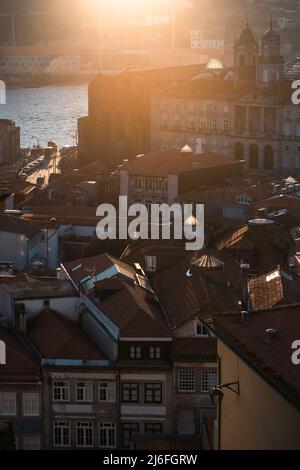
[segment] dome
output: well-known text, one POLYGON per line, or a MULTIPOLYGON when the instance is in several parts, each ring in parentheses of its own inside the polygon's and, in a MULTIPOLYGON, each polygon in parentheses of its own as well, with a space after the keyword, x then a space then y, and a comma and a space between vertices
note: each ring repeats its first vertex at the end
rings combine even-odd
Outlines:
POLYGON ((183 148, 182 146, 181 153, 193 153, 193 151, 191 147, 187 145, 186 144, 183 148))
POLYGON ((277 33, 271 28, 266 31, 266 32, 263 36, 263 41, 267 40, 268 41, 280 41, 280 35, 277 33))
POLYGON ((243 29, 239 38, 236 43, 237 48, 238 47, 252 48, 257 48, 258 46, 253 33, 249 26, 247 25, 245 29, 243 29))
POLYGON ((207 69, 215 69, 219 70, 224 68, 224 66, 220 59, 211 58, 210 59, 206 66, 207 69))
POLYGON ((224 263, 216 258, 208 254, 205 254, 200 258, 193 263, 193 265, 201 269, 213 270, 217 269, 221 269, 224 267, 224 263))
POLYGON ((273 30, 273 17, 271 16, 270 24, 269 28, 265 33, 263 36, 263 41, 280 41, 280 35, 273 30))

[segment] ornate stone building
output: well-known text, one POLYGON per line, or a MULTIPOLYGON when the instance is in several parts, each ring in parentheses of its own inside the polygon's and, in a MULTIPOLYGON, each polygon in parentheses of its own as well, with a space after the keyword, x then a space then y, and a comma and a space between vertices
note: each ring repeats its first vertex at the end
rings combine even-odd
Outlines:
POLYGON ((140 154, 171 148, 181 149, 187 143, 195 153, 214 152, 246 160, 246 169, 253 173, 273 176, 295 174, 300 171, 300 109, 291 102, 292 89, 290 81, 284 79, 284 66, 281 54, 281 37, 274 31, 272 22, 262 38, 261 46, 247 23, 234 45, 234 67, 213 68, 200 65, 131 72, 125 71, 117 75, 100 75, 91 83, 89 91, 89 116, 79 120, 79 154, 83 162, 99 160, 114 169, 125 159, 131 159, 140 154))
POLYGON ((291 101, 292 90, 291 82, 283 80, 283 60, 280 54, 281 37, 274 31, 272 23, 263 37, 260 52, 252 31, 247 24, 234 46, 235 63, 233 69, 223 69, 218 78, 212 79, 199 75, 188 82, 152 94, 151 123, 151 150, 171 148, 180 148, 187 143, 197 153, 211 151, 246 160, 246 167, 252 173, 270 175, 298 173, 300 168, 300 110, 291 101))

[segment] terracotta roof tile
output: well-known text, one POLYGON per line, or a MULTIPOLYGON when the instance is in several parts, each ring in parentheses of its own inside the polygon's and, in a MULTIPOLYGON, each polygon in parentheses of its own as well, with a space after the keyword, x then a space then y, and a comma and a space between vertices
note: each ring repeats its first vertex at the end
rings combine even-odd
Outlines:
POLYGON ((60 314, 52 310, 46 310, 28 323, 28 336, 40 353, 43 358, 52 359, 71 359, 94 360, 99 360, 106 359, 102 352, 96 347, 85 333, 81 329, 77 324, 73 323, 65 318, 60 314))
POLYGON ((4 341, 6 345, 6 365, 1 365, 0 382, 14 381, 15 382, 37 382, 39 374, 40 368, 36 358, 35 359, 31 351, 22 338, 16 333, 9 329, 0 326, 0 340, 4 341))

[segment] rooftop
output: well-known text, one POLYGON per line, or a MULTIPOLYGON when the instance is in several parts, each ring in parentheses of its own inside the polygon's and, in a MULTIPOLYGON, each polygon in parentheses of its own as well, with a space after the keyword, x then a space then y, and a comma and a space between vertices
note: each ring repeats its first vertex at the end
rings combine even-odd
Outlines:
POLYGON ((139 285, 135 282, 129 283, 122 279, 118 279, 118 283, 111 284, 111 280, 104 280, 98 283, 96 293, 92 293, 88 296, 100 310, 119 328, 120 334, 120 339, 127 338, 171 338, 171 334, 168 329, 165 323, 159 306, 155 299, 155 297, 146 283, 145 288, 143 282, 139 285))
POLYGON ((199 155, 194 154, 191 152, 184 152, 174 148, 174 149, 160 151, 136 157, 135 159, 125 163, 120 168, 120 170, 128 171, 130 174, 142 176, 166 176, 172 174, 178 174, 186 172, 196 171, 201 169, 215 167, 231 165, 235 165, 238 163, 236 159, 211 152, 204 153, 199 155))
POLYGON ((14 233, 20 235, 25 235, 29 240, 38 233, 38 230, 34 223, 30 221, 25 221, 18 217, 6 214, 0 214, 0 231, 10 233, 14 233))
POLYGON ((1 366, 0 382, 16 381, 21 383, 24 382, 38 382, 39 371, 40 367, 37 361, 33 356, 29 348, 20 336, 11 330, 0 326, 0 339, 6 343, 6 364, 1 366))
POLYGON ((207 323, 217 336, 223 341, 252 368, 291 403, 300 409, 300 369, 295 366, 291 360, 291 345, 295 340, 297 331, 299 331, 300 309, 299 305, 278 308, 259 312, 251 314, 247 320, 242 323, 240 314, 236 313, 220 315, 207 323), (277 333, 273 339, 266 341, 266 329, 274 329, 277 333))
POLYGON ((46 299, 49 298, 72 297, 76 296, 75 295, 74 290, 71 285, 69 281, 63 281, 55 279, 42 281, 37 279, 32 278, 29 276, 26 281, 13 281, 5 284, 1 284, 1 288, 14 297, 15 300, 46 299))
POLYGON ((60 314, 52 310, 46 310, 28 323, 28 335, 31 341, 36 347, 43 358, 48 359, 70 359, 93 360, 101 360, 106 359, 101 352, 91 341, 88 337, 77 324, 73 323, 65 318, 60 314))

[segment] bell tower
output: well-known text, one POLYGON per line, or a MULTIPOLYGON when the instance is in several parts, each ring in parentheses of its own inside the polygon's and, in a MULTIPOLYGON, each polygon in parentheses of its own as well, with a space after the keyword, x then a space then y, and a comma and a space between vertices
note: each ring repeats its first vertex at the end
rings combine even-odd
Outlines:
POLYGON ((284 60, 281 54, 281 38, 279 34, 274 31, 273 26, 273 20, 271 16, 269 29, 265 33, 262 38, 261 51, 258 59, 257 76, 257 81, 265 84, 277 82, 282 80, 283 76, 283 66, 284 60))
POLYGON ((246 27, 242 31, 238 39, 236 39, 234 46, 234 65, 237 75, 239 79, 255 80, 257 59, 259 51, 259 47, 257 42, 252 31, 249 26, 248 18, 247 16, 246 27))

